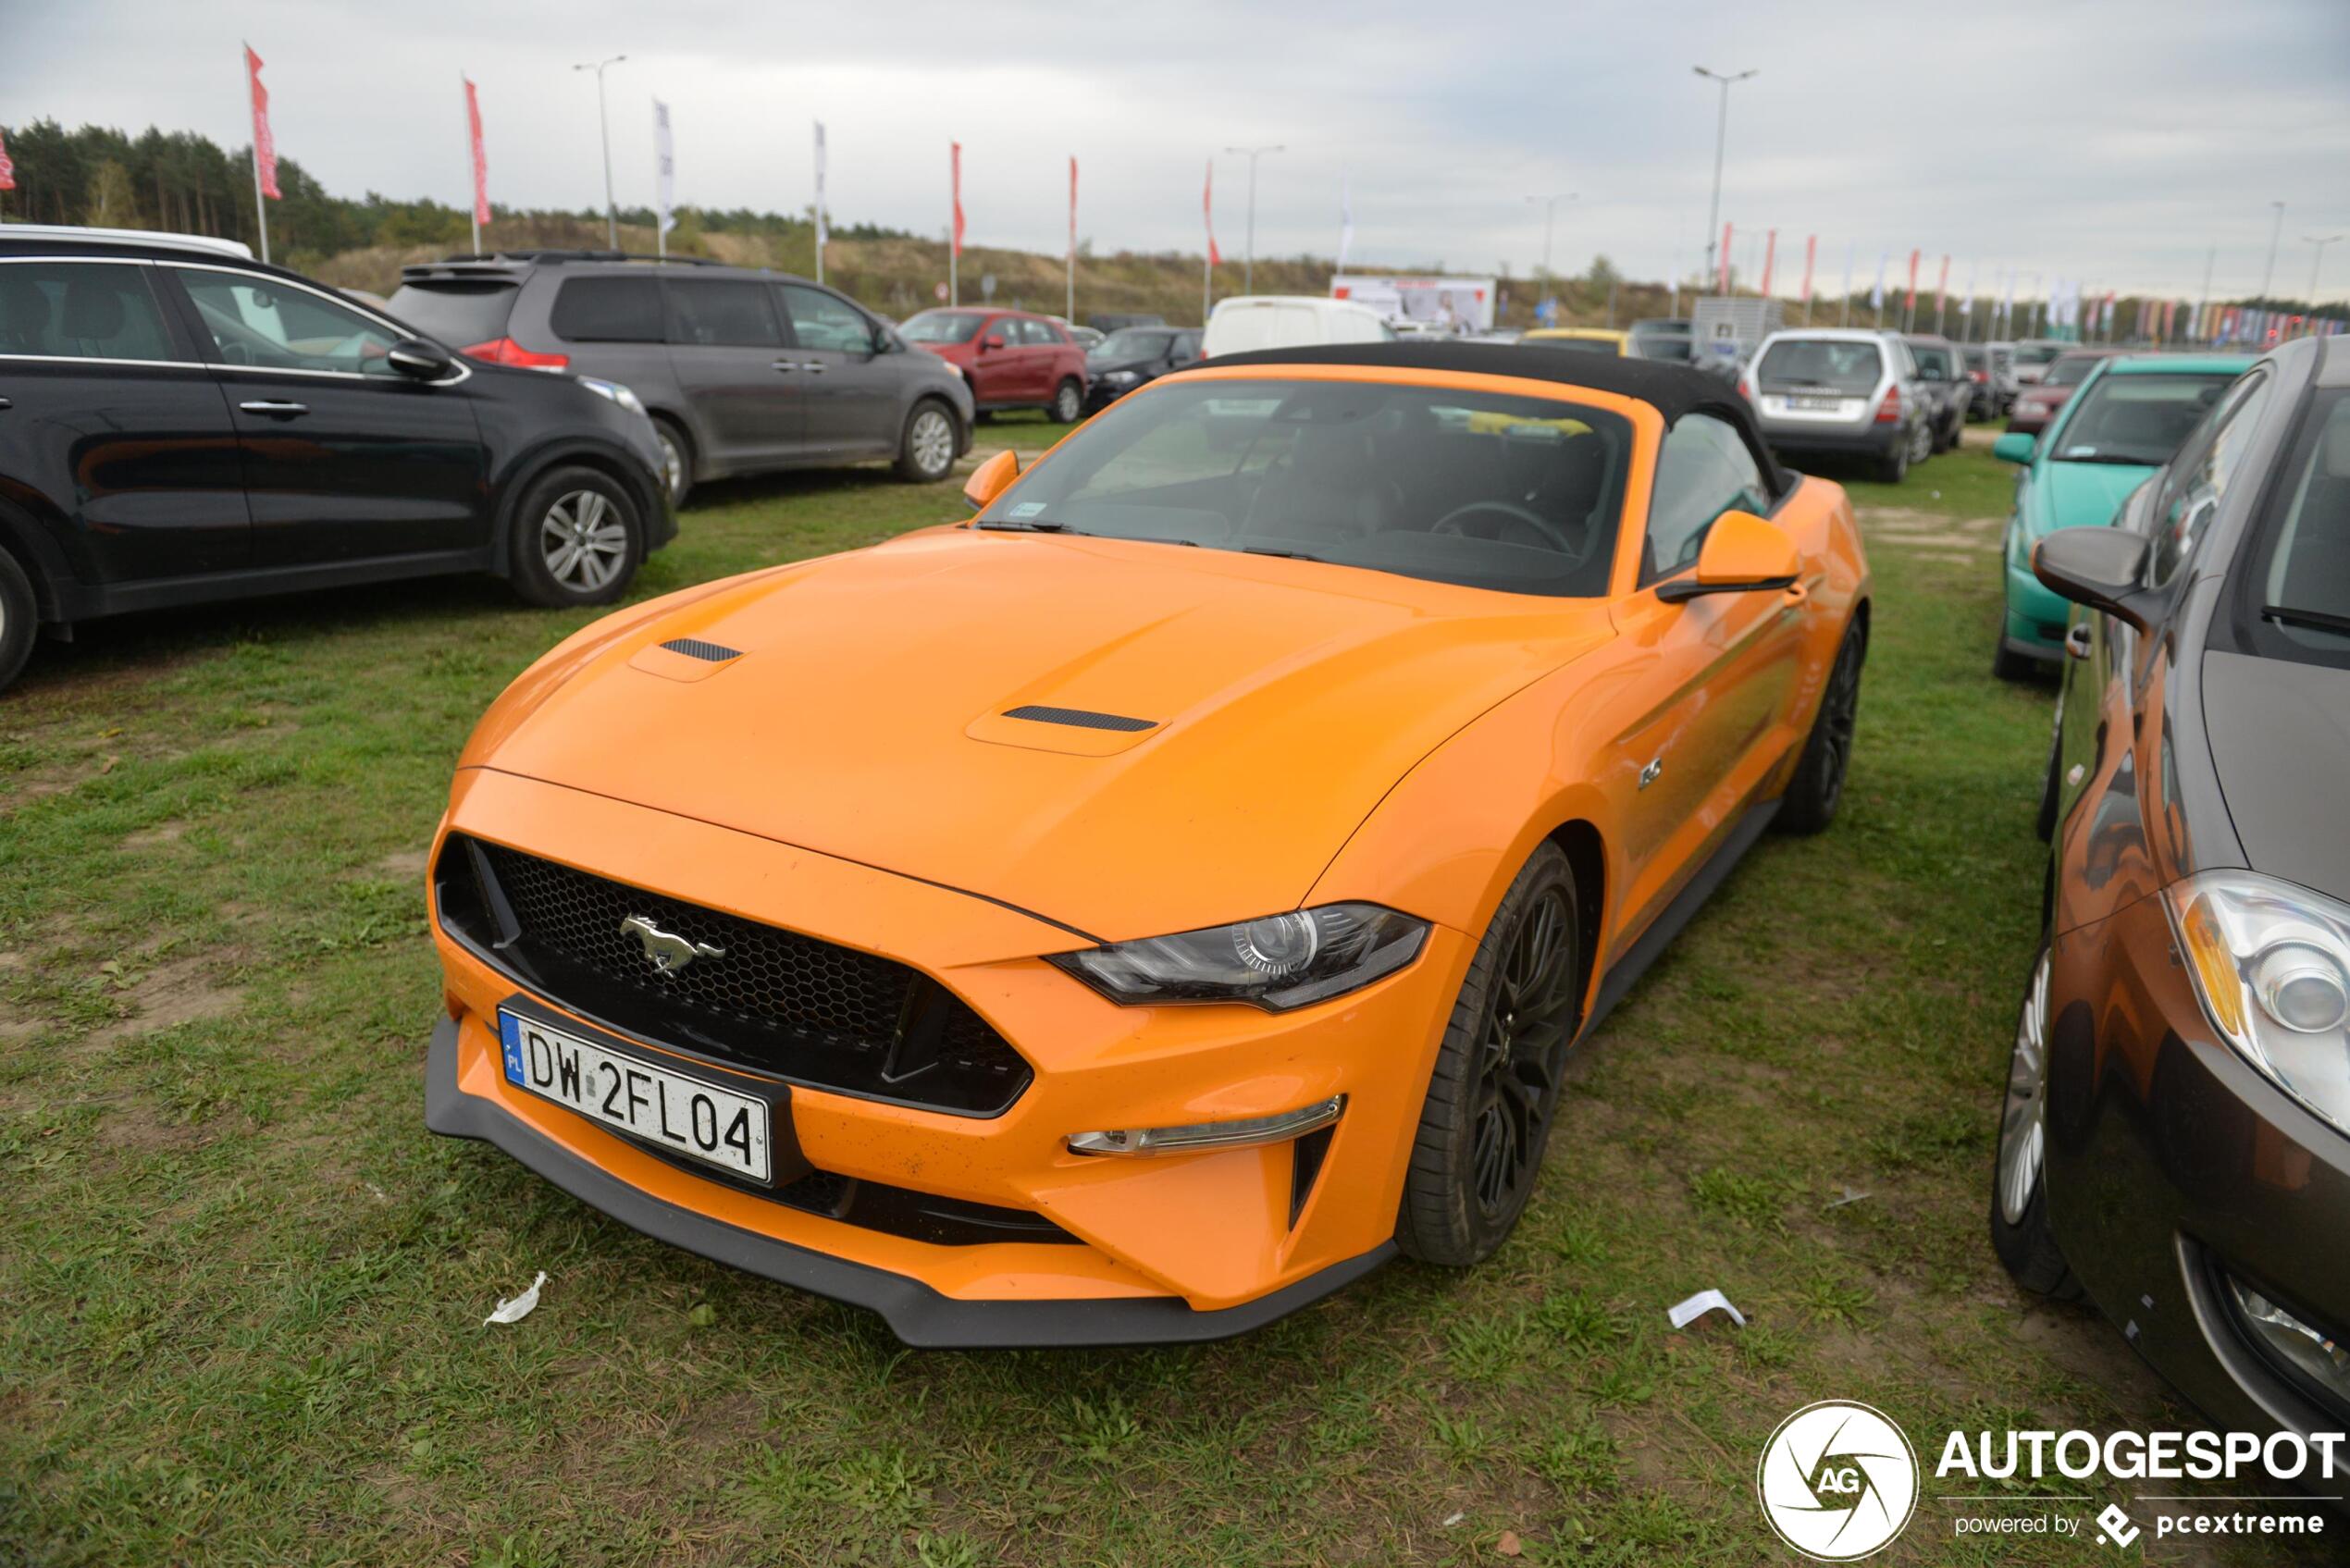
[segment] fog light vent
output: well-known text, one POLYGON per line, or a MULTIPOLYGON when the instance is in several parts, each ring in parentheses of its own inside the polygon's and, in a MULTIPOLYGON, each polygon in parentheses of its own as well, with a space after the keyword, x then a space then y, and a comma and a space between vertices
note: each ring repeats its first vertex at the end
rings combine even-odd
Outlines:
POLYGON ((1335 1122, 1343 1107, 1343 1096, 1334 1096, 1296 1110, 1274 1116, 1175 1127, 1114 1130, 1076 1133, 1068 1138, 1069 1149, 1075 1154, 1128 1155, 1255 1146, 1285 1142, 1335 1122))

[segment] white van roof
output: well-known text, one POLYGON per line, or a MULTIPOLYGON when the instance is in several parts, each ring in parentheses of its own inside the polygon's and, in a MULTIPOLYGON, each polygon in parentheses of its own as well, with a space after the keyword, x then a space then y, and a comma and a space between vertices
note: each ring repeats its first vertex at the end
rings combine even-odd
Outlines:
POLYGON ((1211 313, 1202 348, 1210 356, 1257 350, 1389 340, 1394 335, 1379 313, 1357 302, 1321 296, 1235 296, 1218 302, 1211 313))

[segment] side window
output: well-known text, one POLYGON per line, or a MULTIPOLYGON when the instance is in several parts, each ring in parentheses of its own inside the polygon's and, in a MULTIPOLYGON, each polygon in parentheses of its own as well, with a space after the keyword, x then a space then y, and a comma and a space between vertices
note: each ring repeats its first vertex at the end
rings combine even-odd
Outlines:
POLYGON ((2242 470, 2245 453, 2258 426, 2272 386, 2269 376, 2252 377, 2208 417, 2206 427, 2191 435, 2166 477, 2153 521, 2154 536, 2149 579, 2156 587, 2169 585, 2194 556, 2233 481, 2242 470))
POLYGON ((752 281, 672 281, 666 290, 671 304, 671 343, 677 346, 781 348, 782 338, 767 284, 752 281))
POLYGON ((568 278, 562 282, 551 311, 550 325, 556 336, 568 342, 619 342, 659 343, 664 339, 662 302, 658 283, 651 278, 602 277, 568 278))
POLYGON ((1766 512, 1772 502, 1759 465, 1736 429, 1717 418, 1690 413, 1675 425, 1660 449, 1641 571, 1643 585, 1692 566, 1714 521, 1730 509, 1766 512))
POLYGON ((1194 363, 1200 358, 1200 334, 1194 332, 1184 332, 1177 335, 1173 344, 1170 357, 1176 364, 1186 364, 1194 363))
POLYGON ((1023 319, 1020 324, 1025 342, 1031 346, 1055 348, 1063 347, 1066 341, 1051 323, 1034 319, 1023 319))
POLYGON ((267 278, 217 271, 175 268, 174 273, 189 296, 225 364, 250 367, 395 376, 385 355, 398 335, 369 319, 302 289, 267 278))
POLYGON ((29 262, 0 265, 0 354, 154 361, 178 359, 142 265, 29 262))
POLYGON ((785 284, 776 287, 799 347, 814 350, 829 350, 859 354, 872 353, 875 342, 872 326, 861 313, 836 296, 809 286, 785 284))

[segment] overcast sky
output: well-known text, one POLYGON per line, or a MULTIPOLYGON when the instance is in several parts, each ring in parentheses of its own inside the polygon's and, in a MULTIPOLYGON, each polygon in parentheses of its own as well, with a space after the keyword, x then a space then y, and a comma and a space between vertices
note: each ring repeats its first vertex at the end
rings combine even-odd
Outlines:
MULTIPOLYGON (((1336 248, 1342 178, 1351 184, 1357 261, 1526 275, 1540 263, 1544 225, 1528 195, 1577 191, 1558 206, 1553 266, 1577 273, 1600 252, 1639 278, 1696 269, 1704 243, 1718 93, 1691 65, 1761 71, 1732 90, 1722 207, 1743 265, 1750 235, 1778 230, 1778 291, 1794 291, 1806 234, 1818 233, 1820 286, 1840 286, 1849 244, 1864 289, 1885 250, 1898 277, 1920 247, 1926 287, 1947 251, 1955 290, 1978 267, 1985 293, 2000 269, 2193 298, 2216 244, 2215 295, 2259 288, 2276 199, 2286 202, 2276 291, 2307 292, 2316 235, 2350 231, 2350 4, 2343 0, 2039 0, 1946 6, 1689 0, 1648 3, 1178 4, 742 4, 737 0, 478 0, 469 5, 343 0, 0 0, 0 125, 37 119, 197 130, 233 145, 248 140, 238 38, 265 57, 278 145, 338 193, 467 198, 460 70, 480 85, 493 199, 520 205, 597 206, 603 196, 594 79, 571 62, 626 53, 609 75, 614 177, 623 204, 652 200, 651 97, 673 105, 681 204, 799 209, 811 200, 810 119, 827 123, 833 213, 937 234, 946 222, 948 141, 963 142, 968 242, 1059 252, 1066 230, 1066 157, 1082 167, 1079 230, 1097 250, 1198 248, 1204 167, 1217 155, 1217 228, 1228 258, 1244 249, 1247 163, 1222 147, 1280 142, 1259 169, 1255 246, 1266 254, 1336 248)), ((2350 295, 2350 242, 2329 253, 2322 297, 2350 295)))

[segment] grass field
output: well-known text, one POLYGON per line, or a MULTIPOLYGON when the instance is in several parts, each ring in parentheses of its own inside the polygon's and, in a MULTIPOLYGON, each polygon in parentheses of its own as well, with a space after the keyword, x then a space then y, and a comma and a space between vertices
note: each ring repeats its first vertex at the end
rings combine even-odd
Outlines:
MULTIPOLYGON (((2189 1423, 2102 1321, 2018 1298, 1983 1236, 1994 1112, 2017 991, 2035 936, 2042 848, 2031 832, 2050 698, 1989 677, 2004 472, 1974 450, 1932 462, 1898 490, 1862 485, 1880 605, 1843 817, 1819 839, 1765 841, 1583 1054, 1539 1193, 1515 1238, 1490 1266, 1461 1275, 1402 1265, 1246 1340, 1202 1348, 1106 1353, 910 1353, 871 1317, 666 1250, 563 1196, 487 1146, 434 1140, 421 1128, 421 1056, 439 994, 422 906, 423 853, 470 722, 515 671, 587 618, 527 611, 493 583, 447 582, 136 620, 43 650, 0 713, 0 1563, 1242 1563, 1524 1562, 1738 1564, 1781 1561, 1750 1490, 1762 1440, 1795 1407, 1824 1397, 1868 1400, 1931 1443, 1950 1427, 2189 1423), (1703 1287, 1724 1288, 1752 1323, 1669 1330, 1664 1307, 1703 1287), (480 1319, 544 1268, 550 1278, 535 1316, 494 1330, 480 1319)), ((958 516, 957 497, 856 471, 710 490, 641 580, 646 594, 958 516)), ((2098 1546, 1953 1541, 1948 1505, 1929 1501, 1883 1562, 2009 1563, 2099 1560, 2098 1546)), ((2150 1561, 2282 1562, 2153 1542, 2150 1561)), ((1009 422, 982 429, 982 445, 1045 434, 1009 422)))

